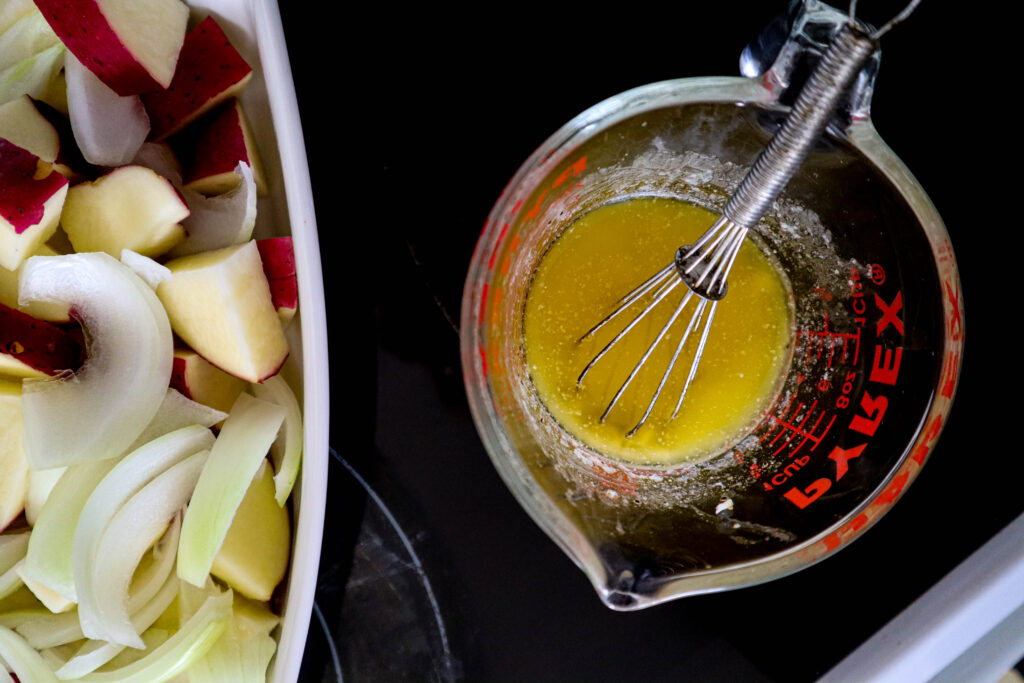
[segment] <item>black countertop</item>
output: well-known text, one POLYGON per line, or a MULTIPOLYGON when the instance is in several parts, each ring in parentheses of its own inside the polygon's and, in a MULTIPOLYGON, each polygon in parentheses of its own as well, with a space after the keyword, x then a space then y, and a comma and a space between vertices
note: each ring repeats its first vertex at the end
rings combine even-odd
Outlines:
MULTIPOLYGON (((331 349, 332 445, 378 492, 406 532, 435 594, 451 653, 448 669, 391 671, 386 678, 492 680, 607 680, 808 681, 819 677, 1023 510, 1021 457, 1014 443, 1018 385, 1011 323, 1018 309, 1014 281, 1017 246, 1006 241, 1019 222, 988 202, 1004 192, 1020 193, 1001 169, 1019 160, 1015 118, 1003 100, 991 33, 1000 23, 942 3, 927 3, 885 39, 873 110, 875 127, 928 191, 948 227, 960 266, 966 305, 966 349, 958 395, 944 433, 917 481, 889 514, 861 539, 832 558, 788 578, 746 589, 680 600, 635 613, 615 613, 602 606, 584 576, 528 518, 493 469, 469 417, 459 363, 457 325, 463 281, 477 235, 499 193, 521 163, 550 134, 581 110, 624 89, 659 80, 700 75, 736 75, 739 51, 784 6, 776 3, 720 2, 694 9, 686 2, 668 14, 646 6, 616 6, 614 14, 583 6, 535 11, 523 6, 401 9, 391 4, 371 8, 372 20, 315 20, 308 5, 281 3, 311 168, 325 271, 331 349)), ((343 629, 340 612, 366 498, 334 464, 321 583, 324 623, 343 629)), ((331 680, 328 651, 313 633, 303 680, 331 680)), ((386 661, 403 645, 383 634, 368 657, 386 661)), ((863 3, 865 10, 883 17, 892 3, 863 3)))

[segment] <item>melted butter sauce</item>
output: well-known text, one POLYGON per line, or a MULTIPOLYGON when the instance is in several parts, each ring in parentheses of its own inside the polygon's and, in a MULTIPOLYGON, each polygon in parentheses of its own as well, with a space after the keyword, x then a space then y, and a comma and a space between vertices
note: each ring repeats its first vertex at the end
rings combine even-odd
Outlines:
POLYGON ((609 457, 638 465, 670 465, 696 461, 734 445, 754 428, 775 399, 788 364, 793 333, 789 290, 773 262, 750 240, 745 240, 729 276, 729 292, 718 306, 700 365, 676 419, 671 417, 695 353, 699 335, 691 335, 647 423, 630 438, 625 434, 637 424, 654 394, 696 304, 692 301, 602 424, 599 417, 686 292, 681 285, 594 366, 579 389, 575 381, 587 364, 647 303, 638 304, 580 344, 579 338, 617 307, 620 298, 669 263, 680 245, 693 243, 716 220, 716 214, 678 199, 649 197, 628 199, 604 205, 580 217, 553 243, 540 262, 528 292, 524 322, 526 358, 534 388, 554 419, 585 444, 609 457))

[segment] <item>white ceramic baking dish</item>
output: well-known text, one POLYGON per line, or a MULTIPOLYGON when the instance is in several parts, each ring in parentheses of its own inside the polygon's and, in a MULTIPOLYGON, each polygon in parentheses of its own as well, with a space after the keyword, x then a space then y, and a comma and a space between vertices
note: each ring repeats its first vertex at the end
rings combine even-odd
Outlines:
POLYGON ((326 317, 320 256, 311 186, 298 109, 278 6, 275 0, 189 0, 195 18, 212 14, 255 71, 241 98, 256 139, 270 190, 267 197, 259 199, 256 238, 292 234, 294 244, 299 290, 299 314, 287 331, 293 355, 285 369, 291 384, 300 391, 304 410, 305 438, 302 472, 293 494, 293 544, 291 564, 284 589, 282 622, 277 632, 279 646, 267 681, 274 683, 292 683, 298 679, 314 598, 324 522, 328 461, 329 398, 326 317))

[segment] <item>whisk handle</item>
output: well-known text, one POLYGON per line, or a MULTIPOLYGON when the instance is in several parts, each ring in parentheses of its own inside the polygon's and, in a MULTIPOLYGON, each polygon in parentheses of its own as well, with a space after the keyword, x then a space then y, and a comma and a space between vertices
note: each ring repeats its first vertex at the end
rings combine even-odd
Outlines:
POLYGON ((866 61, 876 49, 876 42, 859 28, 847 22, 839 31, 800 93, 783 125, 771 139, 724 208, 725 217, 746 228, 754 228, 774 202, 806 157, 811 147, 824 130, 840 100, 866 61))

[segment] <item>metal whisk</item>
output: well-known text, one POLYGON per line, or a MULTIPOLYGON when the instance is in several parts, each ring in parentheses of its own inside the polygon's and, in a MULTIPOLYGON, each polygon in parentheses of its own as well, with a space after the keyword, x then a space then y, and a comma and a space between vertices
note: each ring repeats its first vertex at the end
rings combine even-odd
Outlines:
POLYGON ((693 299, 697 302, 683 334, 652 398, 639 422, 626 434, 631 437, 644 425, 654 408, 690 336, 698 333, 699 341, 685 382, 671 417, 676 417, 699 366, 718 304, 727 293, 727 277, 748 232, 756 226, 803 162, 811 147, 824 130, 834 110, 861 68, 877 48, 877 40, 914 10, 921 0, 912 0, 901 13, 877 30, 870 33, 855 20, 856 0, 851 1, 848 20, 839 30, 802 90, 782 126, 771 139, 724 208, 721 216, 694 245, 680 246, 672 262, 621 299, 617 308, 580 338, 581 343, 650 293, 653 298, 584 368, 577 380, 577 388, 599 360, 682 283, 688 289, 664 326, 618 390, 600 418, 602 424, 630 384, 693 299))

